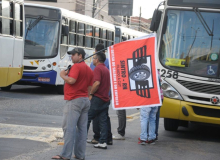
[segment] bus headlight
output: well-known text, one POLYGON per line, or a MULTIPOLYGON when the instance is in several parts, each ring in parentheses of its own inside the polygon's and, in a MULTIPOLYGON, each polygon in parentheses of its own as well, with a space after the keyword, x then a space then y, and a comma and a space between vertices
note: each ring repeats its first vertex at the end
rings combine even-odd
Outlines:
POLYGON ((170 98, 176 99, 183 100, 183 99, 180 94, 176 91, 176 89, 172 87, 169 83, 164 80, 162 80, 162 84, 161 87, 163 91, 164 96, 170 98))
POLYGON ((43 65, 42 70, 46 70, 46 67, 44 66, 43 65))

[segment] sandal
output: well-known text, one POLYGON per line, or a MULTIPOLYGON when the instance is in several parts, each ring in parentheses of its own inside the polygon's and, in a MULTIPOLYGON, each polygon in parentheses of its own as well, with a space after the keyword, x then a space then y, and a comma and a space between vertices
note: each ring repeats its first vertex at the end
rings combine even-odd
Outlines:
POLYGON ((59 155, 57 155, 53 157, 50 159, 63 160, 71 160, 66 158, 65 158, 59 155))

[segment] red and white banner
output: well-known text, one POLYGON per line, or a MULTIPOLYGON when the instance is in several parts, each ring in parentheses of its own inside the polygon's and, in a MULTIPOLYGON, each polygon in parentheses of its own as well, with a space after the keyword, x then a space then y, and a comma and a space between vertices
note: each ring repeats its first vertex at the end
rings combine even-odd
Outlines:
POLYGON ((114 110, 126 109, 139 108, 143 107, 160 106, 161 104, 160 93, 160 89, 158 79, 158 74, 156 66, 156 34, 152 34, 146 36, 116 44, 108 48, 109 57, 109 61, 111 80, 112 105, 114 110))

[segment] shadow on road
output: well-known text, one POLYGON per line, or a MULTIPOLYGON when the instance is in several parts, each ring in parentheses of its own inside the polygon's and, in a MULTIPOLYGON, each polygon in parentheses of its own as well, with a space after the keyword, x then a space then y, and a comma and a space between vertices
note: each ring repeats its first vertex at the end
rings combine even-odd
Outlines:
POLYGON ((204 124, 194 123, 190 123, 188 128, 183 127, 179 127, 177 131, 176 132, 170 131, 166 131, 164 132, 165 136, 174 138, 178 138, 190 140, 208 141, 211 142, 220 142, 220 126, 214 126, 210 124, 204 124))

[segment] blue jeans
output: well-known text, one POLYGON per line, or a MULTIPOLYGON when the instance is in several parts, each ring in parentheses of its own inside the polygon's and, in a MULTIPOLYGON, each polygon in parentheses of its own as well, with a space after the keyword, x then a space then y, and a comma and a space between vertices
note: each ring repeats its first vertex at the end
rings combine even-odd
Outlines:
POLYGON ((79 98, 69 101, 67 101, 68 112, 66 115, 66 125, 64 137, 64 144, 63 149, 60 155, 66 158, 71 159, 73 148, 74 146, 74 153, 76 157, 81 158, 85 158, 86 143, 87 133, 88 112, 88 111, 90 107, 90 103, 89 98, 85 97, 81 97, 83 98, 79 98))
POLYGON ((158 135, 159 121, 160 115, 160 110, 161 106, 158 106, 158 110, 156 116, 156 126, 155 133, 157 137, 158 135))
POLYGON ((151 141, 149 140, 154 140, 156 137, 155 131, 156 125, 156 115, 158 108, 159 107, 144 107, 146 108, 141 108, 140 120, 141 122, 141 130, 140 139, 144 141, 148 140, 151 141))
POLYGON ((93 96, 91 100, 91 106, 88 113, 88 117, 87 132, 89 129, 91 121, 98 117, 99 126, 101 134, 100 133, 99 143, 107 143, 108 131, 108 111, 110 103, 110 101, 106 102, 99 98, 100 97, 93 96))

